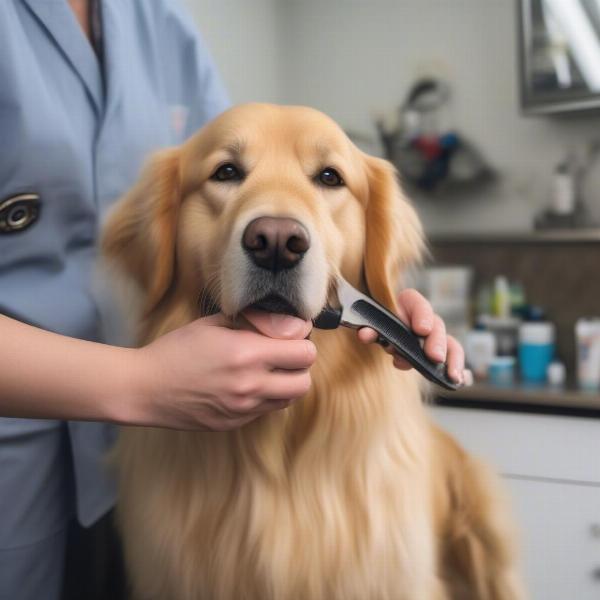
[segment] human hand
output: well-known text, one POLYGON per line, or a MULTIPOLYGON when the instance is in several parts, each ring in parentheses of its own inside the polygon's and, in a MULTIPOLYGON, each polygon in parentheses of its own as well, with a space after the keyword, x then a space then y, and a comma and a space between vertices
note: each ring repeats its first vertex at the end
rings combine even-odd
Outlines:
MULTIPOLYGON (((424 351, 429 358, 437 362, 446 362, 449 377, 457 383, 468 383, 469 373, 465 371, 464 364, 465 359, 462 347, 456 339, 446 334, 445 324, 441 318, 435 314, 430 304, 420 293, 413 289, 408 289, 401 292, 397 298, 398 314, 401 320, 410 326, 414 333, 425 338, 424 351)), ((358 339, 364 343, 374 343, 377 339, 378 335, 373 329, 364 327, 358 331, 358 339)), ((393 356, 394 366, 403 370, 408 370, 413 367, 395 352, 391 346, 385 350, 393 356)))
POLYGON ((136 400, 131 411, 121 420, 133 424, 189 430, 222 431, 238 428, 269 412, 286 407, 307 392, 311 383, 309 369, 316 358, 316 346, 306 338, 313 324, 294 317, 249 310, 244 313, 244 330, 233 330, 222 314, 199 319, 181 328, 164 335, 137 351, 138 367, 136 400))

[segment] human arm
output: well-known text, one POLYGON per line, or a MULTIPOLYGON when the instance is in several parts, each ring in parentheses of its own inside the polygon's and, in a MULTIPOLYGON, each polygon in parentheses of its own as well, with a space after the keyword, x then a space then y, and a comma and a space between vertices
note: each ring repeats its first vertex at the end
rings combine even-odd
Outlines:
POLYGON ((0 315, 0 415, 11 417, 106 421, 116 423, 189 429, 222 430, 238 427, 269 411, 284 407, 307 391, 310 385, 309 368, 316 356, 315 346, 306 338, 311 324, 297 319, 250 313, 245 315, 256 331, 230 330, 221 314, 201 319, 163 336, 143 348, 123 348, 71 338, 42 330, 0 315))

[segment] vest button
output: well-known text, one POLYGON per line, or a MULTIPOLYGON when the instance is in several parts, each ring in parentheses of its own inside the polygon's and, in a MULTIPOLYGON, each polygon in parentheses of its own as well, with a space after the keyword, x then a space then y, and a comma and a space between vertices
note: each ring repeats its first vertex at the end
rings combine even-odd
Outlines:
POLYGON ((28 193, 26 194, 21 194, 10 197, 0 202, 0 233, 13 233, 25 230, 38 220, 40 208, 40 202, 38 194, 28 193))

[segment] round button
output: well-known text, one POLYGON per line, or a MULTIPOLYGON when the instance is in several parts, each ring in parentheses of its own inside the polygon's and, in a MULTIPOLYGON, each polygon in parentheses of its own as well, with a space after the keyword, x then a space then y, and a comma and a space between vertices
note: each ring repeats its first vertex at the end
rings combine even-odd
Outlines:
POLYGON ((0 202, 0 233, 12 233, 22 231, 26 229, 37 221, 40 208, 39 196, 36 194, 20 194, 6 199, 0 202))

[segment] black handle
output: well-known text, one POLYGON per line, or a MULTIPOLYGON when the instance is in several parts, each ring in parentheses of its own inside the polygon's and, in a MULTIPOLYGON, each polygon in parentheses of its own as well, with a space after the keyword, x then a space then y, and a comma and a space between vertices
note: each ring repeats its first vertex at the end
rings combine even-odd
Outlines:
POLYGON ((460 386, 448 377, 445 363, 436 363, 427 358, 420 344, 420 338, 410 331, 406 325, 383 307, 375 306, 364 300, 358 300, 352 304, 351 309, 362 317, 368 325, 376 331, 384 341, 390 343, 399 354, 403 357, 418 371, 425 377, 434 383, 444 388, 453 391, 460 386))

